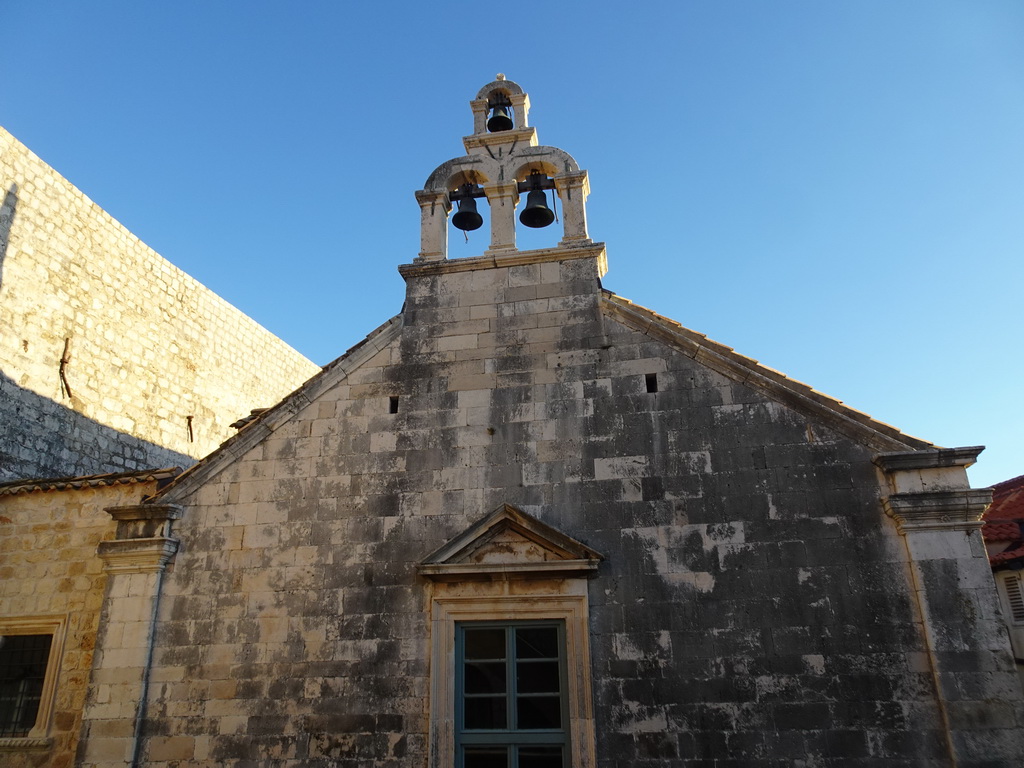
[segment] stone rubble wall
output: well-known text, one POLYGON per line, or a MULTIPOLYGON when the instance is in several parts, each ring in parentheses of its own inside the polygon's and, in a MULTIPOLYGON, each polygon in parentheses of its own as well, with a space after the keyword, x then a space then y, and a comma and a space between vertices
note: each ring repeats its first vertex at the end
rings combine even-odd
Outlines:
POLYGON ((235 432, 228 425, 254 408, 273 405, 320 368, 149 248, 5 130, 0 127, 0 436, 0 480, 27 477, 76 475, 173 465, 190 465, 235 432), (60 371, 66 340, 70 357, 64 373, 72 395, 62 392, 60 371))

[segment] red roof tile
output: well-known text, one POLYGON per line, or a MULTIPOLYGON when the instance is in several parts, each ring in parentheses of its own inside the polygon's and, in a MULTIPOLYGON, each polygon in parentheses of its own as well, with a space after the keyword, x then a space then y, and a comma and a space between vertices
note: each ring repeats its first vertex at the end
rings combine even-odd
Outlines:
POLYGON ((1015 522, 990 522, 983 525, 983 534, 985 542, 1007 542, 1016 541, 1021 539, 1021 529, 1019 524, 1015 522))
POLYGON ((1006 520, 1024 520, 1024 475, 1000 483, 993 486, 993 501, 984 516, 985 521, 1006 520))
POLYGON ((993 502, 983 516, 985 523, 982 529, 984 540, 989 543, 1005 542, 1009 545, 1004 551, 989 555, 990 562, 993 567, 1016 561, 1024 561, 1024 475, 993 485, 993 502))

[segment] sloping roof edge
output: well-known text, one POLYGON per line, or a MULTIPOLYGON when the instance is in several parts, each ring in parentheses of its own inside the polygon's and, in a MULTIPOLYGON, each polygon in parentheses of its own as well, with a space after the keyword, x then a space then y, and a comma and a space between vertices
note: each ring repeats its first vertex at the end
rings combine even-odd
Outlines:
POLYGON ((602 288, 602 306, 608 314, 636 331, 669 344, 698 362, 727 377, 758 389, 774 400, 825 423, 832 428, 871 448, 882 451, 935 448, 932 443, 908 435, 804 384, 737 352, 732 348, 709 339, 705 335, 686 328, 677 322, 653 312, 607 290, 602 288))
POLYGON ((296 413, 313 402, 326 391, 341 382, 351 373, 397 338, 402 328, 402 314, 391 318, 316 374, 277 404, 260 414, 198 463, 180 475, 146 503, 167 503, 179 500, 195 487, 209 480, 292 419, 296 413))
POLYGON ((92 488, 166 481, 180 475, 182 470, 179 466, 169 468, 151 469, 114 473, 106 473, 93 475, 50 478, 38 478, 10 481, 0 483, 0 496, 16 495, 36 492, 77 490, 92 488))

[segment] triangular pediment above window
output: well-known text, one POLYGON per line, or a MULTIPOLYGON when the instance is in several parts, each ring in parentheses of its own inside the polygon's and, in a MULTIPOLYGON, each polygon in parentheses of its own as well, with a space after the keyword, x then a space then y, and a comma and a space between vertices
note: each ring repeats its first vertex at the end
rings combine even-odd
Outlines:
POLYGON ((583 575, 596 570, 603 556, 596 551, 516 508, 505 504, 426 557, 418 567, 420 574, 429 579, 442 581, 497 580, 520 578, 559 578, 583 575))

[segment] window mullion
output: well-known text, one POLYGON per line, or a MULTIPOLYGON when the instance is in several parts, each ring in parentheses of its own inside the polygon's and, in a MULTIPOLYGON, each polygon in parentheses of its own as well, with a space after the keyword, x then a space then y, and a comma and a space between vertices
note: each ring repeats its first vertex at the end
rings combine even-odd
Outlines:
POLYGON ((507 638, 506 643, 506 675, 507 707, 508 715, 506 725, 511 732, 518 732, 518 719, 516 673, 516 663, 517 656, 515 624, 506 627, 507 638))

